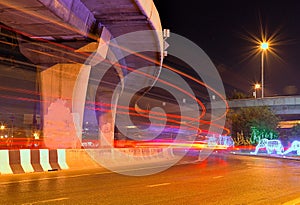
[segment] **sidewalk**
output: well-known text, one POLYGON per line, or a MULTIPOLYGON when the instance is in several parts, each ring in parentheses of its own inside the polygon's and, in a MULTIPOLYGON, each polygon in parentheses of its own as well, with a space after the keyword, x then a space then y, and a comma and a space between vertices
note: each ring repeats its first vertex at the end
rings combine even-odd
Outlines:
POLYGON ((230 154, 245 156, 259 157, 272 158, 284 159, 295 160, 299 160, 300 162, 300 156, 295 155, 297 154, 290 153, 286 155, 271 154, 267 154, 266 151, 261 151, 256 154, 249 153, 255 150, 243 150, 239 149, 241 150, 231 151, 230 154))

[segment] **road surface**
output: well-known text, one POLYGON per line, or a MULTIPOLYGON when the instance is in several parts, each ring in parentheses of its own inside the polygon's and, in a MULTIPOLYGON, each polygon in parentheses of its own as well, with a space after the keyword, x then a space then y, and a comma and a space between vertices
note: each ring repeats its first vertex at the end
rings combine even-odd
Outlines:
POLYGON ((178 165, 158 174, 140 177, 135 177, 117 174, 103 169, 68 171, 14 175, 4 175, 0 177, 0 204, 105 204, 121 205, 132 204, 202 204, 268 204, 272 205, 281 204, 295 204, 300 203, 300 163, 296 161, 280 159, 273 159, 225 154, 215 153, 206 160, 200 163, 178 165))

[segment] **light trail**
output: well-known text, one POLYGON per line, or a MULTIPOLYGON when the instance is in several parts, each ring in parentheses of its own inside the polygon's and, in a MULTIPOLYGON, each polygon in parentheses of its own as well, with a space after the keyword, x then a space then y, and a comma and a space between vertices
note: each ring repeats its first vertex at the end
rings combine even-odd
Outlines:
MULTIPOLYGON (((149 111, 145 111, 145 113, 148 113, 148 114, 137 113, 133 112, 127 112, 117 111, 118 114, 124 114, 124 115, 128 114, 132 116, 141 116, 147 118, 157 119, 158 120, 163 121, 166 119, 164 118, 158 117, 150 115, 149 114, 149 111)), ((181 121, 176 120, 167 118, 166 122, 171 122, 181 125, 193 128, 193 130, 199 131, 203 130, 201 128, 190 125, 181 121)), ((207 121, 199 120, 199 122, 205 124, 220 128, 226 131, 226 135, 230 134, 230 130, 227 128, 207 121)), ((161 116, 170 116, 176 118, 185 118, 185 116, 170 114, 171 115, 167 114, 158 112, 152 112, 151 110, 151 114, 155 114, 161 116)), ((88 108, 92 110, 103 111, 109 111, 110 109, 97 108, 90 107, 88 108)), ((134 111, 135 111, 135 108, 132 107, 130 108, 125 107, 124 109, 128 109, 134 111)), ((123 106, 119 107, 117 104, 117 108, 123 108, 121 107, 123 106)), ((212 133, 216 134, 217 133, 211 132, 212 133)), ((106 106, 108 105, 107 103, 106 106)))
MULTIPOLYGON (((161 120, 163 121, 165 118, 158 117, 161 116, 166 116, 168 120, 166 121, 171 122, 184 126, 187 124, 180 121, 174 120, 175 119, 192 120, 194 121, 195 119, 188 117, 180 115, 157 112, 155 112, 151 111, 152 114, 158 115, 159 116, 157 117, 150 115, 149 114, 150 111, 145 110, 144 109, 142 113, 133 113, 137 110, 133 107, 129 107, 125 106, 117 105, 102 103, 95 103, 88 101, 87 100, 87 105, 99 106, 104 107, 111 108, 109 107, 115 106, 119 109, 121 109, 130 110, 129 114, 131 115, 138 116, 142 116, 146 118, 151 118, 161 120)), ((40 96, 40 93, 33 91, 29 90, 12 88, 0 86, 0 90, 4 90, 12 92, 22 93, 23 94, 36 95, 40 96)), ((43 100, 43 101, 35 99, 27 98, 23 97, 19 97, 4 95, 0 95, 3 98, 17 100, 23 101, 40 102, 46 102, 50 103, 53 101, 49 100, 43 100)), ((110 109, 97 108, 85 106, 87 108, 100 111, 109 111, 110 109)), ((198 121, 201 123, 206 124, 218 127, 218 126, 218 125, 213 123, 201 120, 198 121)), ((191 125, 187 126, 193 128, 193 130, 195 130, 199 131, 199 128, 191 125)), ((46 97, 55 98, 53 99, 59 98, 59 95, 55 96, 51 95, 46 97)), ((227 128, 219 126, 219 128, 223 128, 229 135, 229 130, 227 130, 227 128)), ((120 111, 116 112, 119 114, 124 114, 124 115, 128 112, 118 112, 120 111)), ((64 100, 71 100, 71 98, 64 98, 64 100)))
MULTIPOLYGON (((91 55, 90 53, 82 52, 76 52, 76 49, 73 48, 68 46, 64 45, 51 41, 41 38, 35 38, 36 41, 40 41, 38 42, 36 42, 25 39, 22 39, 22 41, 29 43, 33 45, 47 49, 49 49, 53 51, 57 51, 57 52, 66 54, 70 56, 72 56, 79 59, 80 60, 84 61, 91 55), (39 43, 40 42, 45 43, 50 44, 48 45, 47 45, 39 43), (54 46, 56 47, 51 47, 50 45, 54 46), (66 50, 61 50, 61 49, 65 49, 66 50)), ((20 34, 29 38, 30 38, 34 37, 31 34, 14 29, 11 28, 4 25, 0 25, 0 28, 3 28, 12 32, 20 34)), ((18 40, 17 39, 17 37, 15 36, 2 33, 0 34, 3 36, 18 40)), ((44 55, 49 55, 48 53, 32 49, 31 48, 32 51, 37 52, 44 55)), ((80 63, 81 61, 77 62, 75 63, 80 63)), ((99 60, 101 60, 100 57, 99 60)))
MULTIPOLYGON (((226 109, 225 113, 218 118, 213 120, 216 121, 226 116, 227 112, 228 112, 229 106, 226 100, 226 97, 221 94, 213 88, 201 81, 185 73, 165 64, 163 64, 162 67, 165 68, 169 69, 169 70, 174 72, 191 80, 197 83, 202 86, 207 88, 212 91, 218 96, 219 96, 222 101, 224 101, 224 103, 226 107, 226 109)), ((132 52, 135 55, 141 58, 153 63, 157 65, 160 65, 160 62, 147 57, 144 55, 132 52)), ((128 49, 112 43, 110 44, 118 48, 127 52, 130 52, 130 50, 128 49)), ((201 103, 200 105, 202 108, 201 104, 204 105, 201 103)), ((196 101, 198 102, 197 99, 196 101)))
MULTIPOLYGON (((179 75, 184 76, 205 87, 211 90, 215 93, 224 101, 226 106, 226 110, 225 113, 216 119, 212 121, 216 121, 226 116, 228 105, 225 98, 215 90, 208 85, 201 81, 197 79, 171 67, 166 65, 163 65, 163 67, 168 69, 179 74, 179 75)), ((17 10, 19 10, 25 13, 42 19, 47 20, 50 22, 66 28, 67 29, 80 33, 81 32, 77 30, 72 27, 67 26, 64 24, 58 24, 58 22, 54 21, 53 20, 48 18, 41 15, 34 14, 29 11, 25 11, 19 7, 8 3, 9 2, 2 2, 1 4, 8 6, 17 10)), ((171 86, 191 97, 199 104, 202 109, 201 115, 198 117, 201 118, 205 115, 206 111, 205 107, 201 101, 191 94, 180 88, 168 82, 158 79, 160 81, 165 84, 169 86, 171 86)), ((156 79, 155 77, 145 73, 139 71, 132 68, 121 65, 117 63, 113 65, 120 67, 118 68, 126 69, 130 71, 135 72, 141 75, 143 75, 150 78, 156 79)), ((132 54, 142 58, 157 65, 160 65, 160 62, 147 57, 144 55, 132 52, 132 54)), ((76 51, 72 48, 66 46, 42 39, 36 39, 38 40, 53 44, 53 45, 70 50, 70 52, 74 52, 76 51)), ((112 43, 110 44, 117 47, 121 50, 125 50, 128 51, 128 49, 121 47, 117 45, 113 45, 112 43)), ((33 36, 20 31, 17 31, 23 35, 30 36, 28 37, 33 37, 33 36)), ((201 122, 207 124, 213 125, 210 121, 206 121, 202 120, 201 122)), ((90 36, 93 40, 98 40, 98 37, 94 38, 96 36, 90 36)), ((50 55, 44 52, 40 52, 40 54, 46 55, 50 55)), ((195 119, 190 120, 196 122, 199 120, 195 119)), ((87 54, 84 56, 88 56, 91 54, 87 54)), ((32 51, 37 52, 39 51, 32 50, 32 51)), ((79 53, 83 55, 86 53, 79 53)), ((52 46, 50 49, 54 50, 53 49, 52 46)), ((60 49, 59 52, 63 52, 60 49)), ((17 30, 12 30, 15 31, 17 30)))
MULTIPOLYGON (((164 65, 164 67, 168 68, 168 69, 193 80, 199 84, 210 89, 210 87, 202 82, 184 73, 169 66, 164 65)), ((134 52, 130 52, 137 56, 149 61, 157 65, 160 65, 160 62, 147 57, 144 55, 138 54, 134 52)), ((196 100, 198 104, 199 104, 203 111, 199 118, 201 118, 205 115, 205 111, 206 109, 201 101, 200 101, 191 94, 187 94, 191 97, 196 100)), ((11 7, 20 11, 26 13, 30 15, 31 13, 27 11, 24 11, 18 7, 13 5, 11 5, 11 7)), ((142 72, 138 72, 137 70, 129 68, 130 67, 125 67, 125 69, 138 73, 142 75, 146 74, 142 72)), ((131 51, 130 50, 111 43, 111 45, 115 46, 122 50, 129 51, 131 51)), ((47 18, 43 16, 34 14, 36 15, 31 14, 34 16, 42 19, 47 20, 47 18)), ((29 37, 32 37, 32 35, 19 31, 18 32, 29 37)), ((44 39, 37 39, 39 40, 50 43, 56 45, 56 44, 50 41, 48 41, 44 39)), ((217 92, 213 89, 210 90, 214 91, 223 100, 222 96, 217 92)), ((120 67, 124 69, 124 66, 117 63, 116 66, 120 67)), ((216 121, 220 119, 224 117, 222 115, 218 118, 213 120, 216 121)), ((68 48, 67 46, 63 46, 59 44, 57 46, 61 47, 68 48)), ((57 23, 54 20, 54 22, 49 19, 49 22, 53 23, 57 23)), ((40 54, 49 55, 43 52, 39 52, 40 54)), ((148 76, 145 77, 148 77, 153 78, 153 76, 146 75, 148 76)), ((9 6, 10 4, 6 2, 6 6, 9 6)), ((70 48, 69 49, 74 52, 74 49, 70 48)), ((227 115, 225 111, 224 116, 227 115)), ((65 28, 69 29, 69 26, 65 28)), ((153 80, 156 80, 155 76, 153 80)), ((185 94, 188 93, 184 91, 185 94)), ((13 31, 15 30, 9 29, 13 31)), ((225 99, 225 103, 227 103, 226 101, 225 99)), ((73 29, 70 30, 74 31, 73 29)), ((179 90, 182 91, 182 90, 183 89, 179 90)), ((228 107, 228 105, 225 106, 228 107)))
MULTIPOLYGON (((175 86, 172 84, 166 81, 159 79, 157 79, 161 82, 167 85, 171 86, 184 93, 192 98, 197 101, 197 102, 201 107, 203 111, 199 118, 202 118, 205 114, 206 109, 202 102, 195 97, 194 95, 189 93, 182 89, 177 86, 175 86)), ((115 66, 118 66, 119 68, 126 69, 128 70, 153 79, 156 80, 156 77, 153 76, 137 70, 136 69, 121 65, 121 64, 116 63, 115 66)), ((31 49, 29 49, 33 52, 34 52, 51 57, 55 57, 61 59, 65 59, 65 58, 58 56, 57 57, 51 54, 31 49)), ((42 41, 56 45, 53 42, 42 39, 40 40, 44 40, 42 41)), ((44 46, 44 45, 41 47, 49 48, 53 50, 56 50, 53 48, 48 46, 44 46)), ((20 33, 29 37, 32 36, 28 34, 23 32, 24 33, 20 33)), ((15 31, 9 28, 4 26, 6 29, 10 29, 11 31, 15 31)), ((74 49, 69 47, 68 49, 72 50, 74 53, 74 49)), ((110 61, 105 59, 104 61, 106 61, 109 63, 110 61)), ((73 63, 77 63, 79 62, 69 61, 73 63)), ((62 47, 60 44, 59 43, 59 47, 62 47)), ((39 46, 41 46, 40 44, 36 44, 39 46)), ((67 48, 66 46, 62 46, 65 48, 67 48)), ((57 51, 61 52, 63 51, 59 50, 57 51)), ((136 53, 133 54, 137 55, 136 53)), ((98 59, 101 60, 103 59, 98 59)), ((158 62, 157 60, 156 63, 158 62)))

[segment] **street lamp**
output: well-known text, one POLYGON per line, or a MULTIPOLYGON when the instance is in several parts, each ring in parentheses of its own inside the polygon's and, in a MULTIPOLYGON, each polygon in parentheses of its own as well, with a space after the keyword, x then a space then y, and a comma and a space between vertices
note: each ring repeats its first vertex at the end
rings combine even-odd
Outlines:
POLYGON ((254 90, 253 94, 256 99, 257 97, 257 90, 261 88, 261 85, 257 83, 254 85, 254 90))
POLYGON ((261 91, 262 89, 261 94, 262 92, 261 98, 264 98, 264 54, 269 48, 269 43, 265 41, 264 41, 260 43, 261 55, 261 91))
POLYGON ((5 125, 1 125, 0 128, 2 130, 6 129, 5 128, 5 125))
POLYGON ((260 84, 256 83, 258 84, 255 84, 254 88, 256 89, 260 89, 261 88, 260 84))

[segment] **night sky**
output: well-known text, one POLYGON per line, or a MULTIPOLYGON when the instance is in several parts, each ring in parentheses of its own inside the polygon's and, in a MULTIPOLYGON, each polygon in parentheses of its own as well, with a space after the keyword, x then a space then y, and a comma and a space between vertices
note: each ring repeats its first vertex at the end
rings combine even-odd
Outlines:
POLYGON ((212 0, 208 1, 190 1, 168 0, 154 0, 156 6, 160 15, 163 28, 168 28, 171 32, 179 34, 191 40, 204 50, 211 59, 219 71, 225 85, 227 95, 230 95, 233 89, 239 90, 251 95, 253 91, 252 86, 255 82, 259 82, 261 74, 260 60, 260 56, 251 55, 251 49, 256 45, 244 37, 252 35, 260 37, 261 24, 269 35, 276 34, 276 45, 273 46, 279 58, 269 53, 265 67, 265 96, 288 95, 300 95, 300 68, 298 65, 300 61, 300 1, 295 0, 277 1, 264 0, 256 1, 216 1, 212 0))

